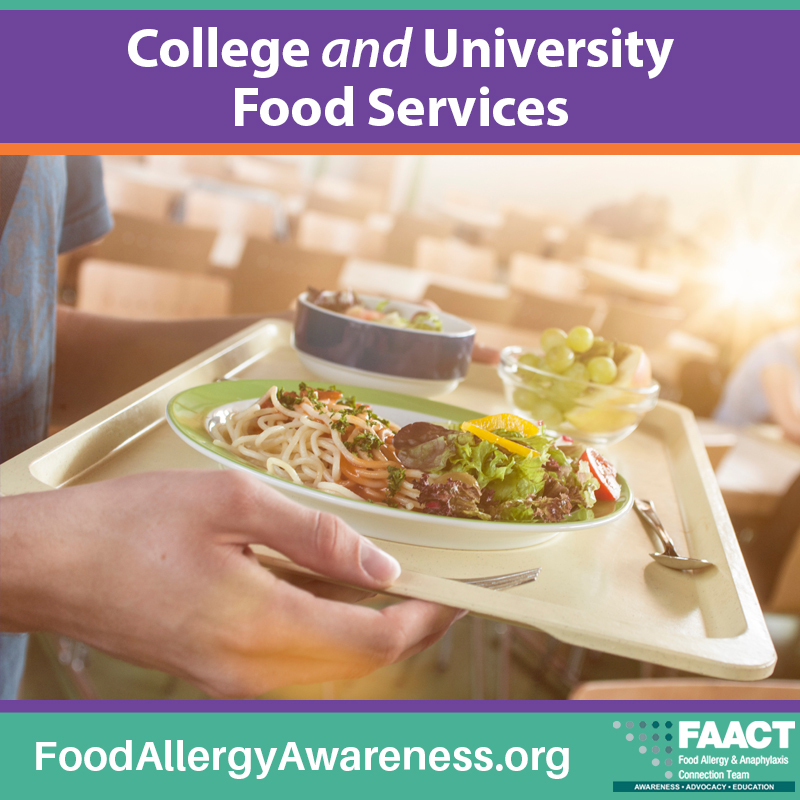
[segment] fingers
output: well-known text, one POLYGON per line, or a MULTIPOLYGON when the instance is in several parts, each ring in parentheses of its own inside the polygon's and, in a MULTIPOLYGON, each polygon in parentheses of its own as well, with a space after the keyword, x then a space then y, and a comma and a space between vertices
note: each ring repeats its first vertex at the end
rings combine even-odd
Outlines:
POLYGON ((416 635, 409 637, 406 641, 406 648, 395 658, 395 662, 404 660, 419 653, 439 641, 447 632, 452 624, 465 616, 467 612, 459 609, 446 606, 440 606, 420 600, 407 600, 384 609, 382 613, 389 620, 389 624, 397 624, 399 618, 409 614, 415 617, 413 627, 416 635), (416 607, 407 608, 413 604, 420 604, 416 607))
MULTIPOLYGON (((302 629, 309 639, 305 655, 345 664, 351 670, 356 669, 356 674, 365 674, 379 667, 394 663, 419 651, 442 635, 461 611, 420 600, 403 601, 380 610, 331 602, 313 597, 287 586, 279 601, 280 611, 288 620, 292 620, 292 630, 302 629)), ((304 651, 301 644, 294 652, 300 656, 304 651)))
POLYGON ((498 363, 500 359, 500 353, 497 349, 475 342, 473 346, 472 357, 473 362, 493 365, 498 363))
POLYGON ((291 501, 250 476, 231 472, 226 479, 228 496, 222 507, 222 515, 235 540, 242 544, 262 543, 286 555, 298 564, 345 582, 371 589, 385 588, 393 583, 402 571, 395 559, 361 536, 337 517, 305 507, 291 501))
POLYGON ((269 570, 282 580, 294 586, 312 594, 316 597, 344 603, 357 603, 376 596, 374 592, 341 585, 309 576, 273 568, 269 570))
POLYGON ((264 651, 252 646, 246 652, 238 670, 214 669, 210 683, 203 682, 203 688, 218 696, 253 697, 287 683, 302 684, 363 677, 378 668, 390 665, 416 654, 439 639, 461 612, 422 601, 404 601, 380 611, 321 600, 284 584, 279 601, 273 605, 290 627, 283 635, 274 629, 264 632, 264 651))

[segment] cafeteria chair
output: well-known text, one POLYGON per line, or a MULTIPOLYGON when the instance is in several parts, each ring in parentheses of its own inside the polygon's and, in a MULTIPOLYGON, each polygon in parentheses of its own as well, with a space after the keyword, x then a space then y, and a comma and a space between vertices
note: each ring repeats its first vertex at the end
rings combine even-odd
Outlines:
POLYGON ((768 550, 767 557, 772 556, 767 566, 774 576, 774 582, 766 606, 768 612, 800 616, 800 530, 798 526, 800 507, 800 479, 796 479, 780 502, 773 517, 773 523, 765 530, 761 546, 768 550), (787 530, 792 531, 789 537, 785 534, 787 530), (784 542, 789 538, 788 548, 784 542))
POLYGON ((508 283, 512 288, 524 290, 530 289, 538 293, 568 298, 581 294, 586 287, 586 280, 581 270, 576 266, 559 261, 548 259, 522 252, 514 252, 511 256, 509 262, 508 283))
POLYGON ((190 227, 210 229, 226 233, 235 233, 265 239, 272 239, 275 235, 275 209, 272 203, 260 203, 232 193, 200 187, 187 190, 183 202, 183 223, 190 227))
POLYGON ((237 155, 229 157, 228 164, 230 180, 249 185, 254 185, 272 190, 284 195, 301 194, 304 190, 304 183, 298 163, 276 159, 272 159, 261 156, 237 155))
POLYGON ((800 700, 800 681, 778 680, 768 680, 757 682, 742 682, 705 679, 669 679, 612 680, 586 682, 575 688, 568 699, 573 700, 684 700, 703 701, 726 700, 754 700, 765 701, 800 700))
POLYGON ((691 271, 692 267, 689 251, 678 245, 673 246, 656 244, 651 242, 643 242, 640 246, 640 268, 646 271, 672 275, 685 276, 691 271))
POLYGON ((86 249, 87 256, 109 260, 140 264, 147 266, 202 272, 208 268, 209 257, 216 235, 213 231, 185 226, 170 222, 156 222, 118 213, 114 217, 114 229, 98 243, 86 249))
POLYGON ((495 252, 489 248, 473 246, 453 237, 444 239, 427 236, 422 236, 417 240, 413 267, 431 272, 460 276, 467 279, 491 282, 495 280, 497 269, 497 260, 495 252))
POLYGON ((394 221, 390 214, 380 213, 373 213, 366 217, 363 222, 359 244, 358 255, 363 259, 383 260, 386 247, 387 237, 394 221))
POLYGON ((358 184, 375 188, 381 191, 385 195, 389 195, 402 163, 409 163, 410 157, 385 154, 362 154, 357 157, 353 165, 352 179, 358 184))
POLYGON ((86 259, 80 266, 78 274, 76 306, 79 310, 118 317, 141 319, 173 319, 223 316, 231 312, 231 282, 217 276, 167 270, 132 264, 96 259, 86 259))
POLYGON ((505 286, 447 276, 433 276, 424 293, 424 300, 433 302, 444 312, 470 320, 479 320, 502 325, 510 324, 514 316, 514 299, 505 286))
POLYGON ((107 170, 110 166, 112 169, 115 165, 124 166, 138 166, 143 164, 145 157, 142 155, 107 154, 101 156, 104 170, 107 170))
POLYGON ((114 216, 114 227, 108 235, 98 242, 75 250, 64 259, 60 271, 59 299, 68 304, 74 301, 78 270, 83 260, 91 258, 169 269, 199 272, 208 271, 211 251, 216 239, 216 232, 207 230, 192 228, 169 222, 159 222, 117 212, 114 216))
POLYGON ((404 266, 363 258, 348 258, 339 276, 338 289, 348 289, 359 293, 418 303, 422 300, 430 279, 427 273, 404 266))
POLYGON ((232 274, 232 314, 279 312, 288 309, 297 296, 311 286, 320 290, 335 289, 339 284, 339 277, 346 259, 338 254, 306 250, 288 242, 269 242, 258 239, 249 239, 246 245, 239 266, 232 274))
POLYGON ((665 343, 669 335, 680 326, 685 318, 683 310, 675 306, 651 304, 629 301, 612 301, 608 303, 607 313, 600 333, 606 338, 638 345, 646 350, 659 348, 665 343))
MULTIPOLYGON (((765 611, 776 614, 800 616, 800 477, 796 477, 764 519, 755 520, 738 513, 734 516, 735 526, 739 535, 739 542, 753 585, 765 611)), ((783 470, 789 468, 790 461, 783 461, 783 470)), ((764 449, 764 455, 768 454, 770 450, 764 449)))
POLYGON ((224 180, 230 177, 229 156, 220 154, 206 155, 195 154, 181 155, 145 155, 145 163, 153 169, 166 173, 183 174, 224 180))
POLYGON ((580 225, 570 229, 566 237, 558 244, 556 257, 569 261, 584 259, 596 260, 633 269, 639 269, 641 258, 640 248, 637 243, 624 239, 608 236, 587 225, 580 225))
POLYGON ((718 292, 718 288, 710 278, 702 275, 692 275, 684 279, 674 300, 688 315, 693 315, 710 305, 718 292))
POLYGON ((446 218, 452 221, 455 227, 453 235, 468 244, 475 246, 494 247, 494 238, 502 223, 502 214, 487 204, 482 196, 474 196, 463 192, 453 191, 447 191, 443 201, 437 208, 438 212, 446 218))
POLYGON ((166 222, 170 220, 181 196, 180 189, 172 185, 165 185, 155 180, 148 180, 130 175, 114 170, 110 170, 105 173, 104 184, 106 199, 110 210, 114 213, 121 213, 149 220, 166 222))
POLYGON ((637 243, 630 241, 597 233, 592 233, 587 237, 584 247, 584 256, 632 268, 638 268, 640 264, 640 248, 637 243))
POLYGON ((587 291, 608 295, 613 295, 643 302, 667 304, 674 303, 681 287, 682 279, 674 275, 648 271, 614 262, 586 257, 580 260, 579 265, 587 280, 587 291))
POLYGON ((424 236, 439 238, 446 238, 452 235, 455 229, 454 223, 438 218, 432 218, 408 212, 401 212, 395 217, 393 226, 387 237, 385 251, 383 255, 384 260, 391 263, 412 266, 414 262, 415 252, 417 241, 424 236))
POLYGON ((551 221, 540 214, 529 212, 516 208, 510 208, 505 211, 500 228, 492 233, 490 240, 501 261, 507 261, 517 253, 541 257, 547 250, 550 243, 549 231, 552 225, 551 221))
POLYGON ((363 219, 369 215, 383 210, 383 194, 378 188, 330 176, 320 177, 312 186, 307 201, 307 209, 330 214, 358 219, 363 219))
POLYGON ((594 296, 584 295, 566 299, 529 290, 515 292, 516 300, 513 321, 513 327, 531 329, 541 331, 551 327, 556 327, 568 330, 575 326, 584 325, 596 331, 601 329, 607 308, 604 299, 594 296))
POLYGON ((363 235, 363 223, 348 217, 324 213, 317 211, 306 211, 299 216, 296 235, 296 244, 305 250, 331 253, 343 256, 358 256, 363 235))

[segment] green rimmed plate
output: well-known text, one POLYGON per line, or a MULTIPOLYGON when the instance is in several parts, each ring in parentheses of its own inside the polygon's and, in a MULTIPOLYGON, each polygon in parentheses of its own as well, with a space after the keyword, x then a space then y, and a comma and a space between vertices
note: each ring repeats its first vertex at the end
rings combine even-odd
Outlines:
MULTIPOLYGON (((245 380, 219 382, 193 388, 180 393, 168 403, 166 414, 169 424, 181 439, 200 452, 224 466, 246 471, 304 505, 340 516, 362 534, 378 539, 422 546, 471 550, 504 550, 531 546, 549 540, 562 533, 596 528, 618 519, 631 508, 633 497, 626 481, 618 475, 623 492, 618 503, 597 503, 593 520, 556 523, 530 523, 490 522, 422 514, 339 497, 275 477, 213 444, 212 429, 227 414, 247 407, 264 394, 273 384, 284 390, 296 391, 300 382, 289 380, 245 380)), ((416 397, 378 390, 338 385, 345 395, 355 395, 359 402, 370 404, 379 415, 401 425, 416 421, 461 423, 484 415, 479 412, 416 397)))

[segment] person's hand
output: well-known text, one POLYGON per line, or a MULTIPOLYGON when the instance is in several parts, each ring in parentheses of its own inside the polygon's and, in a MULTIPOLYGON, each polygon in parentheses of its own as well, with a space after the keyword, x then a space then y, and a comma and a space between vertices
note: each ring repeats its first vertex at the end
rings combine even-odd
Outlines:
POLYGON ((378 610, 327 599, 340 593, 321 592, 325 597, 276 577, 259 565, 248 545, 261 542, 314 571, 372 591, 388 587, 401 573, 396 561, 334 517, 299 506, 250 476, 238 471, 210 471, 148 473, 79 487, 2 499, 2 555, 0 578, 4 595, 0 619, 4 630, 46 630, 66 634, 120 658, 181 676, 214 696, 252 697, 279 686, 357 677, 421 651, 442 636, 459 612, 421 601, 406 601, 378 610))
POLYGON ((473 362, 491 365, 495 365, 499 363, 500 359, 500 351, 492 347, 484 345, 476 341, 473 346, 472 355, 471 357, 473 362))

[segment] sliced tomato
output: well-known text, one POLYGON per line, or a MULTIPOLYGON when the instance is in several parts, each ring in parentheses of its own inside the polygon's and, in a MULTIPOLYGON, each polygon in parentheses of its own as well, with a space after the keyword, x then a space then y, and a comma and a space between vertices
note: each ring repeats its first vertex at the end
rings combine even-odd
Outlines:
POLYGON ((621 487, 616 478, 616 470, 614 466, 593 449, 587 448, 581 456, 581 460, 587 462, 593 475, 600 482, 600 488, 594 493, 597 500, 615 501, 620 497, 621 487))
POLYGON ((317 390, 317 395, 320 401, 333 401, 335 402, 343 398, 343 393, 334 389, 329 390, 317 390))

